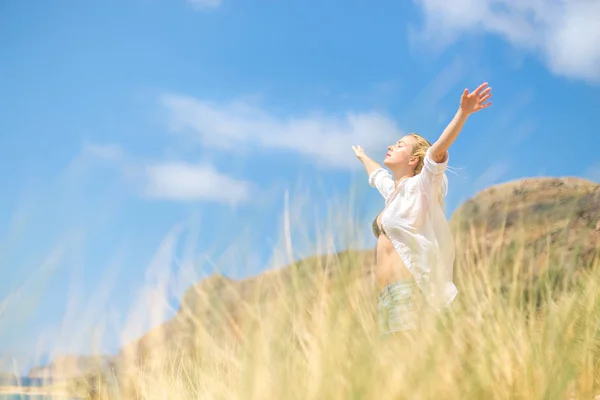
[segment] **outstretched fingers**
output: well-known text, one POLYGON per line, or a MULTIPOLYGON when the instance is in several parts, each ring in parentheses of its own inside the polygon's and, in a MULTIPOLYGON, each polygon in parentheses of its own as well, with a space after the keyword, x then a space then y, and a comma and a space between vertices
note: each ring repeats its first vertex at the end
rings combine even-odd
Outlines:
POLYGON ((490 99, 493 96, 490 94, 487 95, 480 98, 480 103, 483 103, 490 99))
POLYGON ((358 156, 365 153, 364 152, 364 151, 360 145, 353 145, 352 148, 356 156, 358 156))
MULTIPOLYGON (((482 83, 474 92, 478 94, 479 95, 481 95, 481 92, 488 86, 488 82, 484 82, 486 83, 482 83)), ((491 91, 491 88, 487 88, 490 89, 491 91)))
POLYGON ((481 98, 482 98, 486 96, 491 96, 491 92, 492 88, 490 87, 489 87, 477 95, 481 98))
POLYGON ((474 91, 470 92, 466 88, 464 91, 461 98, 461 108, 469 114, 491 106, 491 102, 488 102, 492 95, 492 90, 487 81, 478 86, 474 91))

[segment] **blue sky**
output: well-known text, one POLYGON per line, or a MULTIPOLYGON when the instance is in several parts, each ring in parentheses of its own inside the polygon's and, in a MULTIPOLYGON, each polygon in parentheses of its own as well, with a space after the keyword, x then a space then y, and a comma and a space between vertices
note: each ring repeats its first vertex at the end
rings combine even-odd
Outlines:
MULTIPOLYGON (((30 3, 10 0, 0 4, 0 164, 1 168, 0 239, 3 278, 0 282, 0 354, 26 365, 56 354, 91 351, 90 333, 103 326, 98 347, 108 353, 173 314, 179 296, 190 283, 218 267, 232 277, 244 277, 285 261, 285 250, 272 261, 273 248, 279 249, 286 190, 290 193, 290 213, 296 256, 314 251, 315 230, 332 214, 337 218, 354 215, 365 247, 374 246, 369 223, 383 204, 351 151, 352 144, 361 144, 374 159, 382 160, 386 146, 405 132, 416 131, 434 141, 457 109, 461 91, 488 80, 493 88, 493 107, 473 116, 450 151, 450 164, 457 174, 449 174, 448 215, 464 199, 494 183, 531 176, 578 176, 600 181, 600 113, 600 30, 593 17, 600 14, 600 0, 583 3, 530 0, 524 2, 453 0, 318 2, 252 2, 241 0, 135 0, 86 3, 71 1, 30 3), (162 310, 150 316, 147 309, 162 310)), ((332 247, 340 249, 345 239, 341 237, 332 247)))

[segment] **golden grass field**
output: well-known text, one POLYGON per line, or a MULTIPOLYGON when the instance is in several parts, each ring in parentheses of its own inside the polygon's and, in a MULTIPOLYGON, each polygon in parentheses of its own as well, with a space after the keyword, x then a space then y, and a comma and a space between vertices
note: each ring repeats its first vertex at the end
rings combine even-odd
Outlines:
POLYGON ((343 258, 319 258, 277 271, 266 272, 271 295, 266 298, 258 291, 237 301, 234 321, 216 295, 207 306, 212 311, 210 324, 200 315, 180 309, 179 318, 186 318, 175 330, 163 330, 146 340, 143 354, 134 350, 120 354, 114 368, 74 382, 72 386, 73 394, 84 398, 107 399, 257 399, 564 399, 593 399, 600 391, 600 259, 597 254, 584 265, 566 269, 560 247, 555 248, 549 243, 546 258, 526 243, 501 240, 481 251, 479 232, 467 229, 455 235, 457 249, 454 278, 460 293, 449 311, 437 316, 422 309, 422 327, 408 334, 385 338, 380 337, 376 322, 376 292, 368 276, 368 261, 363 252, 347 252, 343 258))
MULTIPOLYGON (((513 260, 516 265, 494 266, 494 254, 479 255, 477 265, 460 256, 458 269, 477 273, 462 273, 458 282, 460 294, 449 312, 439 317, 424 313, 423 326, 411 334, 383 339, 379 336, 376 325, 374 292, 348 273, 349 279, 338 279, 333 286, 326 285, 322 274, 315 273, 296 290, 283 289, 269 305, 255 303, 239 304, 247 310, 238 337, 225 335, 214 337, 203 331, 203 322, 198 320, 193 330, 196 340, 175 347, 157 342, 147 363, 132 362, 115 377, 106 377, 94 384, 96 398, 182 399, 544 399, 594 398, 600 391, 600 266, 597 261, 585 266, 574 276, 557 278, 550 267, 536 279, 527 280, 520 275, 508 286, 495 284, 499 269, 519 270, 519 263, 527 263, 527 248, 521 248, 513 260), (310 296, 301 288, 312 287, 310 296), (110 384, 117 379, 121 385, 110 384)), ((364 259, 358 259, 355 266, 350 260, 344 271, 361 271, 364 259)), ((78 387, 85 391, 85 383, 78 387)))

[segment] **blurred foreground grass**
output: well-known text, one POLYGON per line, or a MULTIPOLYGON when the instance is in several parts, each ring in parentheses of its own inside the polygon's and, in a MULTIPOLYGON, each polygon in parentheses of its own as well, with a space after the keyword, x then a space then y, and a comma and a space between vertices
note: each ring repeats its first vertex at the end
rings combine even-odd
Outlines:
MULTIPOLYGON (((331 252, 336 248, 365 248, 359 239, 367 224, 358 223, 352 205, 335 206, 325 229, 319 229, 314 243, 291 242, 290 227, 301 228, 305 213, 286 212, 281 254, 292 260, 297 247, 312 249, 308 254, 329 254, 308 258, 279 270, 270 270, 246 281, 232 281, 217 275, 187 289, 176 317, 132 343, 124 343, 120 354, 98 368, 96 373, 73 382, 69 388, 75 397, 97 399, 403 399, 591 399, 600 392, 600 262, 598 244, 600 191, 597 185, 574 197, 577 201, 565 205, 563 198, 576 192, 562 181, 553 180, 536 185, 526 181, 527 191, 497 190, 481 197, 454 220, 454 234, 457 246, 454 279, 460 293, 449 311, 437 316, 422 310, 422 327, 409 334, 381 339, 376 322, 377 294, 369 275, 375 258, 372 251, 331 252)), ((161 312, 142 304, 151 315, 161 312)), ((136 313, 131 313, 131 325, 136 325, 136 313)), ((243 265, 244 257, 233 259, 243 265)), ((234 241, 238 247, 246 242, 234 241)))
MULTIPOLYGON (((460 292, 450 311, 437 317, 423 312, 423 326, 412 334, 385 339, 379 337, 376 324, 376 293, 365 273, 365 256, 350 252, 336 264, 318 258, 290 270, 291 280, 277 282, 275 295, 237 304, 244 312, 236 331, 224 330, 218 336, 206 329, 206 323, 189 314, 188 341, 174 340, 175 331, 155 337, 146 357, 121 357, 117 369, 77 383, 77 392, 87 392, 90 398, 131 399, 437 399, 549 399, 592 398, 600 392, 600 265, 598 258, 573 273, 565 273, 557 259, 550 259, 534 276, 521 273, 530 261, 529 248, 516 246, 510 246, 510 257, 500 255, 506 248, 470 256, 458 245, 455 279, 460 292), (333 267, 337 271, 335 279, 329 279, 333 267)), ((220 310, 217 297, 213 309, 220 310)), ((459 242, 468 243, 467 238, 459 238, 459 242)))

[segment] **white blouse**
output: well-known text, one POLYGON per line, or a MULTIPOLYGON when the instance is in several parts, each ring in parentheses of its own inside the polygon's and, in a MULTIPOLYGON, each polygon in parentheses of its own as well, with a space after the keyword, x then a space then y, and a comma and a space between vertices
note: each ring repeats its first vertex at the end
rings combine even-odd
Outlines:
POLYGON ((397 189, 394 193, 395 182, 391 174, 383 168, 373 171, 369 177, 369 185, 377 188, 386 201, 386 206, 382 215, 382 227, 406 266, 412 274, 431 306, 438 311, 449 305, 459 292, 453 282, 453 267, 455 255, 454 243, 450 228, 438 199, 438 193, 447 187, 445 172, 449 157, 442 163, 437 163, 431 158, 429 148, 425 156, 423 170, 418 175, 400 181, 397 189))

